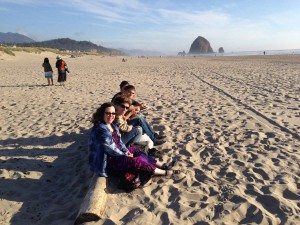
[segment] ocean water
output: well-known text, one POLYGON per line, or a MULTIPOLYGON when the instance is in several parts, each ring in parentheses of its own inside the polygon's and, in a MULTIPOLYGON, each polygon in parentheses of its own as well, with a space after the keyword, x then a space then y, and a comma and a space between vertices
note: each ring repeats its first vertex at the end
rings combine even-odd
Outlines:
POLYGON ((217 53, 211 55, 222 56, 247 56, 264 55, 264 53, 265 51, 265 55, 279 55, 296 54, 300 54, 300 49, 289 49, 285 50, 270 50, 254 51, 250 51, 232 52, 226 53, 226 52, 222 54, 217 53))
POLYGON ((265 55, 296 55, 300 54, 300 49, 287 49, 283 50, 270 50, 252 51, 246 51, 234 52, 216 53, 205 54, 187 55, 188 56, 196 56, 194 57, 203 56, 253 56, 264 55, 264 51, 265 53, 265 55))

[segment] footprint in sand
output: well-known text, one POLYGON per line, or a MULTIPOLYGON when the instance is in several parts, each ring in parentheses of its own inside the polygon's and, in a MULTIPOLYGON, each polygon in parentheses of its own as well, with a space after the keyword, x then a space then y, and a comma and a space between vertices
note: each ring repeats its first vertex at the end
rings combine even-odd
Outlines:
POLYGON ((263 220, 263 214, 261 210, 254 205, 251 204, 247 209, 246 213, 242 213, 245 215, 245 218, 240 221, 239 220, 239 224, 250 224, 254 223, 257 224, 261 224, 263 220))
POLYGON ((299 201, 300 199, 300 195, 297 194, 293 192, 288 189, 285 189, 283 192, 283 197, 287 199, 299 201))
POLYGON ((254 168, 252 169, 253 171, 254 172, 258 174, 265 180, 269 180, 270 179, 268 175, 264 170, 258 168, 254 168))
POLYGON ((256 198, 257 202, 259 202, 264 208, 265 209, 269 212, 276 215, 280 218, 285 218, 286 216, 284 212, 282 211, 280 201, 274 197, 270 195, 261 195, 256 198))

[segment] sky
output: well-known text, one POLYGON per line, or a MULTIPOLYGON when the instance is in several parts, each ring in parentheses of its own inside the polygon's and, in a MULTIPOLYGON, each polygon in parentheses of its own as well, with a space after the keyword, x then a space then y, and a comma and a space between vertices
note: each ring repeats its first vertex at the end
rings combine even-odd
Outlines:
POLYGON ((110 48, 138 49, 161 52, 165 54, 176 54, 180 51, 188 51, 193 41, 199 36, 206 37, 214 51, 218 51, 219 47, 223 47, 226 52, 277 50, 288 49, 300 49, 300 0, 294 0, 61 0, 57 1, 49 0, 0 0, 0 32, 10 32, 23 34, 37 41, 42 41, 60 38, 69 38, 79 41, 90 41, 98 45, 110 48))

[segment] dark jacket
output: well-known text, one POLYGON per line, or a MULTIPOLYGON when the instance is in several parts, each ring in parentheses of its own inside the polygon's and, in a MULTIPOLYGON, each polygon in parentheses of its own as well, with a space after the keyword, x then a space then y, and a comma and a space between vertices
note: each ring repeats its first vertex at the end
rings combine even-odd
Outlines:
POLYGON ((42 65, 44 68, 44 72, 51 72, 49 71, 53 72, 52 68, 50 64, 51 63, 43 63, 42 65))

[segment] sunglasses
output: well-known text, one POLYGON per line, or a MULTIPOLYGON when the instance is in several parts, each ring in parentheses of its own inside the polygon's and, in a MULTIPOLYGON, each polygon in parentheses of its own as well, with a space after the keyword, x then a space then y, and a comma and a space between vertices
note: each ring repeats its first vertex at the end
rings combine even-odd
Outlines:
POLYGON ((116 113, 114 112, 105 112, 106 115, 116 115, 116 113))
POLYGON ((120 107, 127 110, 130 108, 122 104, 119 104, 120 107))

